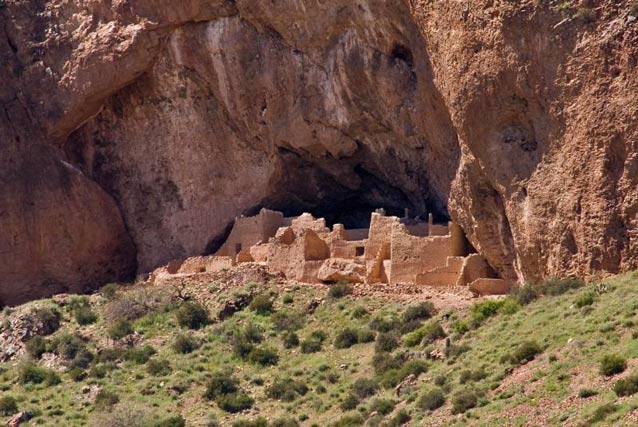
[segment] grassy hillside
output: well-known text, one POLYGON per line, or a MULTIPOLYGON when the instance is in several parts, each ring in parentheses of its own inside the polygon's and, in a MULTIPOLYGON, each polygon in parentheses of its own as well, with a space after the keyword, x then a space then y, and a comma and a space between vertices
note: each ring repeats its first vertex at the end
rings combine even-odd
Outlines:
POLYGON ((407 306, 388 298, 352 297, 347 286, 324 287, 284 285, 271 281, 234 286, 214 281, 205 285, 105 288, 100 295, 39 301, 3 312, 2 325, 5 337, 24 325, 24 318, 45 328, 27 342, 28 355, 0 364, 0 413, 6 418, 18 411, 27 411, 34 417, 26 425, 59 426, 277 426, 522 425, 637 425, 638 361, 638 273, 586 286, 572 280, 548 282, 541 287, 542 296, 526 290, 505 299, 478 301, 473 307, 453 312, 437 312, 428 302, 407 306), (242 309, 229 316, 232 304, 242 309), (225 308, 227 317, 221 321, 218 314, 225 308))

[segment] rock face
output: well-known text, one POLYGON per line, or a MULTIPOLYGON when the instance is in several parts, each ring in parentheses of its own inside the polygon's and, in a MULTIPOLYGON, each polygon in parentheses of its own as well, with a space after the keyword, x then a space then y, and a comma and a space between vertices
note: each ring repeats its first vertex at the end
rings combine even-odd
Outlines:
POLYGON ((329 219, 353 223, 376 207, 449 216, 463 227, 472 243, 503 278, 533 281, 550 275, 611 273, 636 267, 638 258, 637 24, 629 1, 588 9, 585 4, 565 10, 549 2, 448 2, 363 0, 359 1, 243 0, 132 0, 75 2, 6 0, 0 10, 0 141, 0 300, 12 303, 60 291, 75 291, 146 272, 173 259, 214 251, 235 216, 267 207, 295 214, 306 209, 329 219))
POLYGON ((540 7, 534 2, 437 2, 415 1, 412 9, 427 41, 427 51, 459 139, 463 154, 449 200, 451 214, 464 228, 475 246, 502 275, 532 281, 552 275, 610 273, 636 268, 638 263, 638 27, 636 20, 638 9, 635 2, 578 2, 570 9, 562 9, 552 2, 540 7))

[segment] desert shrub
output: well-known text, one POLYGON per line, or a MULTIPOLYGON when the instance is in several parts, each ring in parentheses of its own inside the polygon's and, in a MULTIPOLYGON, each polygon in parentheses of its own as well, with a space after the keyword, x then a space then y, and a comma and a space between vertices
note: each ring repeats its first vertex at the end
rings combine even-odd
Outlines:
POLYGON ((406 425, 411 420, 411 416, 409 414, 405 409, 401 409, 401 410, 397 412, 395 416, 389 420, 386 424, 387 427, 398 427, 406 425))
POLYGON ((277 331, 295 331, 303 328, 305 322, 303 317, 301 313, 289 311, 280 311, 273 314, 270 318, 273 323, 274 327, 277 331))
POLYGON ((352 316, 352 317, 356 319, 360 319, 370 314, 369 313, 369 312, 365 307, 361 306, 357 306, 353 309, 352 316))
POLYGON ((67 305, 67 310, 70 312, 74 312, 81 308, 90 307, 90 305, 89 300, 87 296, 74 296, 69 299, 69 301, 67 305))
POLYGON ((400 369, 390 369, 383 373, 378 379, 379 383, 383 388, 388 389, 396 387, 405 377, 400 369))
POLYGON ((312 332, 309 337, 302 341, 301 346, 301 352, 306 354, 311 353, 315 353, 321 351, 324 342, 327 336, 323 331, 319 330, 312 332))
POLYGON ((469 382, 474 382, 479 381, 487 377, 487 373, 482 369, 476 370, 465 370, 461 371, 459 378, 459 384, 465 384, 469 382))
POLYGON ((286 332, 282 337, 282 341, 285 348, 290 349, 299 346, 300 342, 298 335, 294 332, 286 332))
POLYGON ((46 351, 47 347, 47 342, 42 336, 36 335, 30 339, 26 342, 25 347, 27 354, 35 359, 39 359, 46 351))
POLYGON ((33 315, 34 321, 39 324, 40 328, 40 333, 45 336, 52 334, 60 328, 61 314, 57 309, 50 307, 40 307, 33 310, 33 315))
POLYGON ((74 316, 76 320, 79 325, 87 325, 92 324, 96 322, 98 318, 96 313, 89 307, 79 307, 75 312, 74 316))
POLYGON ((131 323, 127 320, 120 320, 115 323, 109 328, 108 333, 109 337, 116 340, 123 338, 133 333, 133 329, 131 323))
POLYGON ((555 296, 564 294, 571 290, 582 288, 585 284, 583 280, 578 278, 568 278, 560 279, 556 278, 552 278, 537 286, 539 292, 545 295, 555 296))
POLYGON ((420 397, 417 403, 418 407, 425 410, 433 411, 443 406, 445 402, 445 396, 441 389, 433 389, 426 392, 420 397))
POLYGON ((249 362, 263 366, 273 366, 278 364, 279 357, 275 349, 269 348, 255 347, 257 348, 252 349, 248 355, 247 359, 249 362))
POLYGON ((436 312, 434 305, 430 302, 423 302, 409 307, 408 307, 403 314, 402 319, 404 323, 416 320, 426 320, 432 317, 436 312))
POLYGON ((200 329, 210 322, 208 310, 201 304, 193 302, 184 302, 176 312, 176 318, 180 326, 192 329, 200 329))
POLYGON ((591 425, 602 421, 617 410, 618 407, 612 403, 606 403, 596 408, 592 415, 589 419, 587 425, 591 425))
POLYGON ((407 361, 402 365, 401 370, 404 378, 410 375, 414 375, 416 377, 428 371, 428 365, 426 361, 418 359, 412 359, 407 361))
POLYGON ((322 330, 315 330, 310 333, 309 338, 322 342, 326 341, 327 337, 328 339, 328 334, 322 330))
POLYGON ((630 396, 638 393, 638 375, 631 375, 627 377, 619 380, 614 384, 613 389, 615 393, 619 396, 630 396))
POLYGON ((216 400, 217 405, 223 410, 230 413, 237 413, 251 408, 254 403, 253 399, 245 393, 239 392, 225 395, 220 397, 216 400))
POLYGON ((207 400, 214 400, 219 397, 228 394, 239 392, 239 382, 229 371, 220 371, 213 374, 208 382, 204 396, 207 400))
POLYGON ((231 338, 231 345, 233 353, 236 357, 245 360, 249 355, 255 348, 255 346, 243 332, 235 331, 231 338))
POLYGON ((445 348, 444 351, 445 356, 451 358, 456 357, 466 352, 471 350, 470 346, 466 344, 453 344, 448 347, 445 348))
POLYGON ((358 397, 351 393, 348 393, 340 405, 340 408, 344 411, 352 410, 356 408, 360 401, 358 397))
POLYGON ((496 315, 504 304, 504 300, 487 300, 475 304, 472 308, 471 315, 471 325, 476 328, 480 326, 484 321, 491 317, 496 315))
POLYGON ((189 354, 198 349, 200 345, 198 340, 190 334, 179 334, 175 339, 172 345, 173 350, 178 353, 185 354, 189 354))
POLYGON ((401 327, 401 322, 397 319, 393 317, 389 319, 384 317, 374 317, 369 323, 369 328, 375 331, 385 333, 390 332, 397 329, 401 327))
POLYGON ((612 354, 603 357, 600 362, 599 369, 601 374, 605 376, 612 376, 623 372, 627 367, 626 359, 620 355, 612 354))
MULTIPOLYGON (((380 377, 379 382, 384 388, 388 389, 396 386, 402 381, 410 375, 414 375, 416 377, 427 371, 428 367, 426 362, 422 360, 414 359, 408 361, 397 367, 389 369, 382 373, 380 377)), ((398 362, 400 359, 396 358, 398 362)))
POLYGON ((357 331, 357 337, 358 343, 367 343, 371 342, 375 340, 376 334, 372 331, 370 329, 364 328, 357 331))
POLYGON ((178 416, 173 416, 163 420, 157 423, 154 427, 184 427, 186 426, 186 422, 184 418, 180 415, 176 415, 178 416))
POLYGON ((370 404, 369 408, 370 412, 376 412, 381 415, 388 415, 393 411, 396 404, 394 401, 387 399, 373 399, 370 404))
POLYGON ((115 392, 111 392, 103 389, 97 393, 95 400, 95 405, 96 409, 101 410, 107 410, 119 403, 119 396, 115 392))
POLYGON ((79 352, 85 348, 85 344, 77 337, 69 333, 65 333, 58 336, 51 342, 51 349, 58 355, 68 360, 73 359, 79 352))
POLYGON ((596 294, 592 291, 588 291, 578 297, 574 302, 574 305, 578 308, 582 308, 587 306, 591 306, 594 303, 596 294))
POLYGON ((380 375, 390 370, 394 369, 398 369, 403 366, 404 360, 401 355, 392 356, 391 354, 384 352, 378 352, 373 356, 372 365, 375 371, 375 374, 380 375))
POLYGON ((91 418, 89 426, 93 427, 152 427, 152 418, 145 409, 129 405, 119 404, 105 412, 97 411, 91 418))
POLYGON ((368 378, 358 378, 353 384, 352 388, 352 392, 357 398, 364 399, 371 396, 377 393, 378 387, 377 383, 375 380, 368 378))
POLYGON ((291 402, 295 400, 300 396, 304 396, 308 391, 308 387, 303 382, 291 379, 292 378, 285 378, 281 379, 275 379, 272 385, 266 388, 266 396, 270 398, 287 402, 291 402))
POLYGON ((71 367, 67 372, 69 376, 73 381, 78 382, 82 381, 87 378, 87 374, 84 369, 83 369, 79 367, 71 367))
POLYGON ((461 391, 453 396, 452 401, 452 414, 456 414, 463 413, 472 408, 476 407, 478 403, 478 397, 476 393, 472 391, 461 391))
POLYGON ((243 327, 241 333, 249 342, 254 343, 261 343, 263 339, 263 334, 261 329, 256 325, 250 322, 243 327))
POLYGON ((209 400, 214 400, 222 410, 233 413, 239 412, 252 407, 254 402, 252 398, 239 389, 239 381, 227 371, 221 371, 212 375, 207 385, 204 397, 209 400))
POLYGON ((220 425, 219 421, 214 413, 210 413, 212 414, 209 414, 208 419, 204 427, 220 427, 220 425))
POLYGON ((515 298, 511 297, 508 297, 503 300, 502 299, 502 304, 499 310, 499 313, 507 315, 509 315, 513 314, 517 312, 521 309, 521 306, 515 298))
POLYGON ((43 383, 47 385, 55 385, 60 383, 60 378, 54 371, 44 368, 42 368, 31 362, 28 362, 21 365, 18 370, 18 381, 22 384, 39 384, 43 383))
POLYGON ((399 340, 394 334, 390 333, 381 333, 376 337, 375 352, 390 352, 399 347, 399 340))
POLYGON ((586 398, 594 396, 595 396, 599 393, 595 390, 587 388, 583 388, 578 391, 578 396, 581 398, 586 398))
POLYGON ((14 413, 18 412, 18 407, 17 402, 15 398, 11 396, 4 396, 0 398, 0 415, 7 416, 13 415, 14 413))
POLYGON ((293 296, 289 294, 285 294, 282 299, 283 304, 291 304, 295 301, 294 300, 293 296))
POLYGON ((452 330, 456 333, 460 335, 462 335, 468 332, 469 331, 469 327, 466 321, 458 321, 454 322, 452 326, 452 330))
POLYGON ((422 327, 424 324, 422 321, 418 320, 414 320, 406 323, 401 323, 397 331, 402 336, 409 333, 414 331, 422 327))
POLYGON ((130 348, 125 351, 122 356, 124 360, 130 361, 140 365, 147 363, 154 354, 156 354, 156 350, 150 345, 144 345, 146 346, 135 348, 130 348))
POLYGON ((513 288, 512 294, 516 300, 520 305, 527 305, 537 299, 539 295, 537 291, 534 286, 530 285, 526 285, 522 286, 513 288))
POLYGON ((116 296, 118 291, 119 287, 116 283, 105 284, 101 289, 100 287, 100 292, 104 298, 105 298, 110 301, 111 300, 115 299, 116 296))
POLYGON ((94 354, 87 349, 83 348, 78 351, 70 362, 69 366, 72 368, 79 368, 84 369, 88 368, 95 357, 94 354))
POLYGON ((539 344, 534 341, 524 341, 511 355, 510 360, 515 364, 520 364, 525 363, 534 359, 538 355, 542 353, 542 350, 539 344))
POLYGON ((320 341, 309 339, 307 339, 301 342, 301 352, 305 354, 316 353, 321 351, 322 349, 322 344, 320 341))
POLYGON ((358 343, 358 335, 357 331, 351 328, 346 328, 338 333, 335 338, 334 345, 336 349, 342 349, 349 348, 358 343))
POLYGON ((268 427, 268 422, 265 418, 261 417, 259 417, 253 420, 242 419, 233 422, 232 427, 268 427))
POLYGON ((299 422, 291 418, 281 418, 273 420, 270 424, 270 427, 299 427, 299 422))
POLYGON ((159 360, 155 359, 152 359, 147 362, 146 369, 149 374, 155 376, 162 376, 171 375, 172 369, 169 361, 164 359, 159 360))
POLYGON ((335 299, 339 299, 351 294, 352 294, 353 290, 352 286, 348 283, 344 281, 340 281, 335 284, 331 285, 328 292, 328 297, 335 299))
POLYGON ((273 302, 269 295, 263 294, 255 296, 252 300, 249 305, 249 309, 254 312, 258 314, 265 315, 272 313, 273 309, 273 302))
POLYGON ((103 363, 114 362, 119 360, 123 360, 126 349, 117 347, 115 348, 106 348, 101 350, 97 355, 97 363, 103 363))
POLYGON ((418 345, 422 343, 431 343, 437 340, 445 337, 446 335, 441 326, 438 322, 431 321, 431 322, 414 331, 410 333, 404 337, 404 344, 411 347, 418 345))
POLYGON ((365 421, 363 417, 360 414, 356 413, 354 414, 349 414, 343 415, 340 419, 335 422, 331 424, 331 427, 347 427, 358 426, 363 425, 365 421))
POLYGON ((132 321, 140 318, 147 314, 158 311, 169 306, 171 299, 170 293, 163 289, 145 287, 129 291, 118 295, 105 306, 104 313, 104 317, 109 323, 113 323, 124 320, 132 321))

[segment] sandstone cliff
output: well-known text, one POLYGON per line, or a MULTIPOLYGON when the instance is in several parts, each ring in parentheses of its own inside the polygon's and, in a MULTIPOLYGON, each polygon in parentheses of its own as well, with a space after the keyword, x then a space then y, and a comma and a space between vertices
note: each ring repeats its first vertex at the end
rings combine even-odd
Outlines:
POLYGON ((613 272, 636 267, 638 228, 637 70, 636 9, 628 2, 564 6, 554 2, 329 0, 325 1, 191 0, 174 3, 163 0, 69 2, 60 0, 43 2, 6 0, 0 10, 1 103, 0 210, 0 299, 9 303, 65 289, 80 289, 146 271, 176 257, 204 253, 216 244, 234 217, 265 206, 292 212, 304 209, 341 221, 378 206, 451 216, 462 225, 474 245, 504 277, 532 281, 550 275, 613 272))

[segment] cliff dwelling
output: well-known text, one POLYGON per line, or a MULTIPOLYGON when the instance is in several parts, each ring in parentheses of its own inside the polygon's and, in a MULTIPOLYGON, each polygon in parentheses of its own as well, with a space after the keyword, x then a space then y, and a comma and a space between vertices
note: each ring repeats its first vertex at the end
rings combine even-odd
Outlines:
POLYGON ((498 277, 483 257, 475 252, 467 240, 463 229, 452 222, 442 224, 434 223, 434 215, 428 214, 428 221, 409 217, 407 208, 403 218, 387 215, 382 208, 372 213, 369 228, 346 229, 341 223, 328 227, 324 218, 316 218, 308 212, 296 217, 287 217, 280 211, 262 209, 256 216, 236 218, 228 237, 214 255, 176 261, 155 271, 152 275, 151 280, 171 278, 206 272, 215 272, 242 263, 258 263, 266 266, 271 273, 302 283, 335 283, 339 281, 354 283, 399 285, 406 284, 427 287, 444 287, 459 286, 468 287, 475 295, 496 295, 509 293, 511 283, 498 277))

